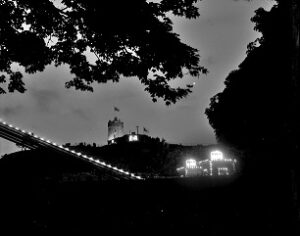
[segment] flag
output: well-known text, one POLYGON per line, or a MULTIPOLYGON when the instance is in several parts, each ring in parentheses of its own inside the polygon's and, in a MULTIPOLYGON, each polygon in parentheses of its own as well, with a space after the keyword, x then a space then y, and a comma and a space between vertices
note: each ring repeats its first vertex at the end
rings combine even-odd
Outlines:
POLYGON ((143 128, 143 132, 145 133, 149 133, 149 132, 144 126, 143 128))
POLYGON ((114 106, 114 111, 120 112, 118 111, 120 111, 119 108, 115 107, 114 106))

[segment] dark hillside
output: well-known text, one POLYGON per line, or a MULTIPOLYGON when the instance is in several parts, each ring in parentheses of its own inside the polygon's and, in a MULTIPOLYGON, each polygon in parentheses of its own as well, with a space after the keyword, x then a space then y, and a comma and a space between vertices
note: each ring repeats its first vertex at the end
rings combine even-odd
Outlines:
MULTIPOLYGON (((5 229, 12 234, 35 233, 39 235, 79 234, 84 235, 104 235, 116 233, 121 234, 129 233, 143 235, 147 233, 154 235, 161 233, 170 234, 175 233, 205 235, 275 235, 295 235, 296 226, 296 215, 290 193, 291 186, 284 185, 287 181, 281 178, 275 179, 268 175, 261 176, 254 173, 250 176, 241 176, 237 179, 204 177, 198 178, 185 178, 155 179, 143 181, 120 181, 112 180, 100 181, 92 176, 99 174, 89 166, 79 160, 66 158, 36 150, 21 152, 5 156, 0 161, 0 184, 1 188, 0 203, 1 214, 0 229, 0 234, 4 236, 5 229), (82 178, 82 176, 90 176, 90 178, 82 178)), ((108 146, 99 148, 104 152, 117 154, 129 148, 127 155, 140 153, 144 152, 146 157, 151 156, 151 152, 144 147, 137 144, 131 146, 108 146)), ((194 149, 175 145, 167 147, 178 157, 182 154, 191 154, 194 149)))
POLYGON ((74 178, 93 178, 93 176, 96 172, 96 169, 91 165, 83 161, 78 159, 60 155, 42 150, 29 150, 27 151, 22 151, 14 153, 7 155, 0 159, 0 174, 1 178, 13 180, 14 179, 30 181, 36 182, 48 180, 62 181, 74 178))
POLYGON ((249 180, 241 179, 233 182, 229 179, 214 179, 202 177, 204 178, 187 178, 150 180, 146 181, 115 181, 97 182, 93 181, 77 182, 51 182, 35 188, 30 188, 31 183, 17 182, 10 186, 4 185, 1 179, 2 192, 0 205, 3 218, 0 222, 0 232, 7 230, 12 233, 47 235, 78 235, 107 235, 116 233, 121 234, 157 235, 162 232, 167 235, 179 233, 185 235, 193 234, 209 236, 216 235, 230 235, 234 236, 243 235, 294 235, 295 227, 292 204, 286 192, 274 191, 280 182, 276 181, 256 179, 249 180))
POLYGON ((184 165, 187 158, 194 158, 199 160, 208 158, 210 151, 220 147, 217 145, 211 145, 203 146, 205 145, 187 146, 167 143, 154 138, 147 142, 126 142, 98 147, 83 143, 68 146, 69 148, 98 157, 101 159, 120 167, 132 171, 132 172, 145 174, 148 176, 154 176, 158 175, 163 176, 179 176, 175 169, 184 165))

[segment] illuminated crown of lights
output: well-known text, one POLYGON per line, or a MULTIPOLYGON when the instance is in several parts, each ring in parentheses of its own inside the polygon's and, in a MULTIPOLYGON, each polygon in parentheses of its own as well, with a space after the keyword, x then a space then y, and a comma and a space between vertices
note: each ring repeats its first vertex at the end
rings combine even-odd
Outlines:
MULTIPOLYGON (((233 166, 234 170, 235 169, 235 165, 237 161, 236 159, 229 158, 225 158, 222 152, 218 150, 216 150, 211 152, 210 158, 198 161, 198 165, 195 159, 190 158, 185 160, 185 167, 183 167, 177 168, 177 172, 178 171, 185 168, 186 170, 193 169, 202 169, 204 172, 209 170, 209 175, 213 176, 213 167, 214 163, 223 162, 232 162, 233 166), (208 165, 208 169, 202 166, 204 165, 208 165)), ((220 167, 222 168, 218 168, 218 176, 220 171, 225 171, 226 175, 229 175, 227 167, 220 167)))
POLYGON ((78 157, 85 159, 85 160, 94 164, 103 166, 124 175, 130 176, 133 178, 141 180, 144 179, 140 176, 135 174, 128 171, 126 171, 115 166, 113 166, 103 161, 98 160, 91 156, 83 155, 82 153, 74 151, 62 146, 63 145, 58 145, 57 143, 53 142, 52 141, 39 136, 31 132, 29 132, 7 123, 8 122, 2 121, 0 118, 0 124, 1 124, 15 131, 24 133, 32 137, 33 138, 43 142, 47 144, 47 145, 51 145, 56 147, 63 151, 78 157))

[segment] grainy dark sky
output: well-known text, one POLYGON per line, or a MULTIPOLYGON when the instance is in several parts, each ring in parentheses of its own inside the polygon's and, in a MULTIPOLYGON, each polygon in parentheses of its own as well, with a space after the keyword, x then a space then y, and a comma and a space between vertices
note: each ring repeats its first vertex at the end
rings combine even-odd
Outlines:
MULTIPOLYGON (((254 0, 250 2, 241 0, 204 0, 199 3, 200 17, 195 20, 187 20, 177 17, 172 17, 174 25, 174 31, 180 34, 182 41, 200 50, 201 64, 207 67, 211 73, 196 80, 188 77, 171 83, 176 86, 196 81, 192 95, 167 108, 162 101, 153 104, 149 95, 143 91, 143 87, 136 78, 123 78, 119 84, 108 83, 94 86, 94 93, 76 91, 64 89, 64 83, 72 78, 67 67, 63 66, 56 68, 52 66, 47 67, 44 72, 32 75, 24 75, 28 91, 24 94, 8 94, 0 97, 0 117, 4 120, 59 143, 69 142, 74 143, 83 141, 90 142, 95 142, 100 145, 106 144, 107 134, 107 121, 117 114, 125 123, 125 131, 135 130, 137 125, 142 129, 146 127, 149 131, 151 136, 164 138, 171 143, 194 144, 210 144, 216 142, 213 131, 203 111, 208 107, 210 98, 217 93, 222 91, 224 87, 223 82, 230 71, 236 68, 245 57, 246 45, 260 36, 254 29, 250 19, 254 14, 254 10, 260 7, 268 9, 273 5, 271 0, 254 0), (120 112, 114 113, 113 106, 119 107, 120 112)), ((0 138, 0 154, 16 151, 15 145, 0 138)))

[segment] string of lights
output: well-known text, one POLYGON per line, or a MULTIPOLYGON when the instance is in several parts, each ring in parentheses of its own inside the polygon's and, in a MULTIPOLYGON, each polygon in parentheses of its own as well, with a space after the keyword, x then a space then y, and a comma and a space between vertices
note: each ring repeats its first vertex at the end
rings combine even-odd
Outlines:
POLYGON ((95 157, 85 155, 79 152, 77 152, 68 148, 58 144, 48 139, 46 139, 37 135, 32 132, 31 132, 21 129, 18 127, 8 123, 0 119, 0 127, 8 129, 17 135, 21 135, 26 134, 28 138, 43 145, 44 146, 53 147, 63 152, 76 157, 79 158, 83 159, 95 165, 106 168, 118 173, 129 177, 129 178, 141 180, 143 179, 142 177, 133 173, 111 165, 110 164, 95 158, 95 157))

